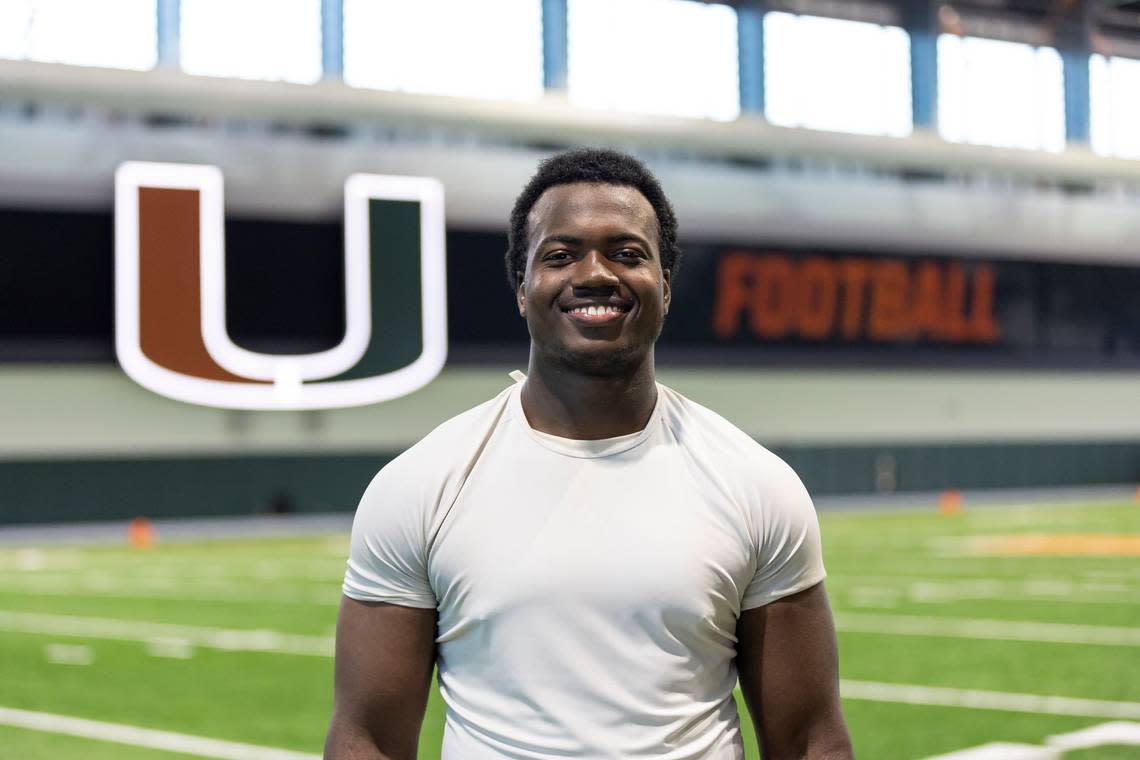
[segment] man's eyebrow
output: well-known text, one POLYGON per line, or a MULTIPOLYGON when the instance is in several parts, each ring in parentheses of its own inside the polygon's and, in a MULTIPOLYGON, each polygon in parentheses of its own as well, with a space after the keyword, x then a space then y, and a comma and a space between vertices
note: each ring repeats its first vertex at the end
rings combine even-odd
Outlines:
POLYGON ((627 242, 636 242, 647 246, 649 242, 640 236, 633 233, 621 233, 606 237, 606 242, 611 244, 627 242))
POLYGON ((575 236, 562 234, 557 234, 544 237, 539 243, 539 247, 552 243, 559 243, 567 245, 579 245, 583 243, 583 239, 575 236))

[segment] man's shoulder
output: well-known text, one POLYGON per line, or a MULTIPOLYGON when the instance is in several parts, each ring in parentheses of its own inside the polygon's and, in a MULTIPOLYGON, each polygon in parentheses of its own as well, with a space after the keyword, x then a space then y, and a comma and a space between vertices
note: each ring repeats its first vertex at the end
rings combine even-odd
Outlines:
POLYGON ((777 488, 790 485, 789 481, 799 484, 799 478, 794 471, 783 459, 717 412, 665 386, 660 386, 666 395, 665 422, 682 445, 699 448, 722 476, 754 485, 777 488))
POLYGON ((492 398, 444 421, 397 457, 392 464, 405 460, 412 462, 427 459, 442 467, 449 461, 464 456, 464 452, 473 447, 481 447, 506 413, 512 387, 508 387, 492 398))

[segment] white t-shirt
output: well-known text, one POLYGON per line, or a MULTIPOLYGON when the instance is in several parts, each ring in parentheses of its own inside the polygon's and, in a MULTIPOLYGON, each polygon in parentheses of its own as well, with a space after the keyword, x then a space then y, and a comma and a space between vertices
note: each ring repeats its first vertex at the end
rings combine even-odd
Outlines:
POLYGON ((450 420, 384 467, 365 491, 355 519, 343 593, 352 598, 438 610, 437 648, 440 690, 447 705, 443 760, 502 760, 506 758, 638 758, 740 760, 743 752, 734 700, 736 625, 741 612, 815 585, 824 578, 818 524, 810 498, 793 469, 720 416, 659 384, 657 404, 645 429, 631 435, 591 441, 564 439, 532 430, 523 413, 517 384, 493 399, 450 420))

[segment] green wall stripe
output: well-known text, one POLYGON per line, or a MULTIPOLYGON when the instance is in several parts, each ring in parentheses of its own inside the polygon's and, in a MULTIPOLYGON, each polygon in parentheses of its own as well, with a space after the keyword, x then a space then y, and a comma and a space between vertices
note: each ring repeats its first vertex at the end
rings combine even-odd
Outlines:
MULTIPOLYGON (((351 511, 373 474, 399 452, 313 456, 290 456, 84 459, 39 461, 0 461, 0 523, 22 523, 122 519, 142 514, 157 517, 265 514, 283 506, 294 512, 351 511)), ((1140 442, 1103 442, 891 444, 822 446, 802 445, 773 448, 798 472, 814 495, 872 493, 892 487, 899 492, 914 491, 1096 485, 1140 483, 1140 442)))

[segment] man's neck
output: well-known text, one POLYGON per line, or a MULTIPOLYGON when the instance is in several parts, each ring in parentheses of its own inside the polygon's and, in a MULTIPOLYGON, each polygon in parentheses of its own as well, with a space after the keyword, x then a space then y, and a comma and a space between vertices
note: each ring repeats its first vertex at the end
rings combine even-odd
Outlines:
POLYGON ((560 437, 583 440, 597 440, 639 432, 647 425, 657 399, 653 355, 652 350, 631 372, 612 377, 601 377, 583 374, 565 366, 541 359, 532 351, 529 362, 527 379, 521 391, 522 408, 532 429, 560 437))

